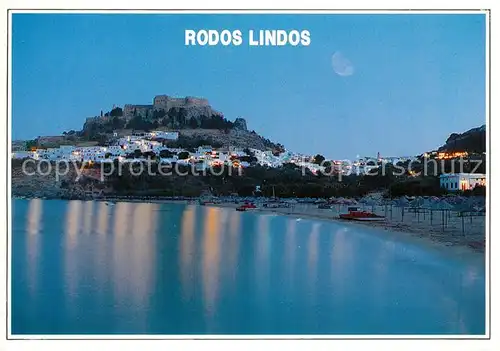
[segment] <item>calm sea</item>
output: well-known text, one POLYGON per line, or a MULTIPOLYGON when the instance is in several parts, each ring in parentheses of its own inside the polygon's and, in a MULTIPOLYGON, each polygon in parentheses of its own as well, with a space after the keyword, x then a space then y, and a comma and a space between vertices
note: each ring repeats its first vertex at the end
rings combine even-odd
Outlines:
POLYGON ((237 212, 232 209, 175 204, 130 203, 122 202, 112 206, 99 202, 44 200, 13 200, 11 267, 11 334, 485 334, 485 281, 484 256, 476 254, 464 257, 422 246, 376 230, 335 222, 310 220, 259 213, 237 212))

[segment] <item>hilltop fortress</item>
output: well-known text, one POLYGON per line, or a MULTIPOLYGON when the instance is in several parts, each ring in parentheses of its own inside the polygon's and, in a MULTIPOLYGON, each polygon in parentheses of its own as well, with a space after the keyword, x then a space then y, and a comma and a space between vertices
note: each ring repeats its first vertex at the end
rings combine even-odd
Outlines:
POLYGON ((82 130, 76 134, 84 140, 105 143, 121 134, 155 131, 170 131, 177 132, 183 143, 198 142, 219 144, 225 147, 252 148, 262 150, 270 150, 283 148, 281 144, 276 144, 252 131, 248 131, 246 120, 240 116, 233 121, 226 120, 221 112, 214 110, 207 99, 196 97, 184 97, 178 98, 165 95, 158 95, 153 98, 152 104, 146 105, 126 104, 122 108, 114 105, 112 110, 99 116, 87 118, 82 130))
POLYGON ((123 109, 113 106, 113 110, 103 115, 102 110, 100 116, 91 117, 87 118, 83 128, 84 131, 89 131, 93 134, 111 130, 128 129, 148 129, 162 127, 174 129, 198 128, 205 129, 233 129, 246 131, 247 127, 245 119, 240 117, 233 122, 226 120, 221 112, 214 110, 209 103, 207 99, 189 96, 180 98, 173 97, 166 95, 156 95, 153 100, 153 104, 149 105, 125 104, 123 109))
POLYGON ((194 97, 177 98, 166 95, 159 95, 154 97, 152 105, 136 105, 128 104, 124 105, 123 115, 126 119, 130 119, 135 116, 140 116, 147 118, 153 115, 154 111, 163 111, 167 112, 172 108, 176 109, 185 108, 187 113, 186 117, 189 118, 202 115, 209 117, 213 115, 222 115, 221 113, 212 109, 207 99, 194 97))

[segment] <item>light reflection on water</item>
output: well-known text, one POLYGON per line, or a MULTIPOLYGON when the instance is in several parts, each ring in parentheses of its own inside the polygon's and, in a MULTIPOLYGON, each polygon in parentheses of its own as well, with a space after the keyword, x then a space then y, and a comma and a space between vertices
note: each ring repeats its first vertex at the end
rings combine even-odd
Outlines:
POLYGON ((203 249, 202 254, 202 260, 201 264, 202 268, 203 298, 206 313, 210 319, 213 315, 217 307, 216 303, 219 286, 218 284, 220 269, 220 254, 221 238, 224 234, 221 230, 220 222, 218 217, 220 214, 220 209, 212 207, 208 207, 205 211, 205 219, 204 232, 202 242, 203 249))
MULTIPOLYGON (((273 217, 266 215, 262 215, 257 218, 258 225, 256 234, 256 247, 255 272, 257 284, 257 289, 259 296, 265 296, 269 291, 270 280, 269 265, 269 247, 272 234, 269 231, 270 221, 273 217)), ((261 306, 265 308, 267 306, 261 306)))
POLYGON ((181 277, 181 285, 183 289, 183 296, 185 301, 189 301, 193 295, 193 291, 190 278, 191 278, 194 270, 193 263, 194 259, 193 258, 196 253, 195 248, 195 233, 196 215, 197 207, 192 205, 187 207, 183 212, 181 236, 180 241, 180 260, 179 264, 181 277))
POLYGON ((66 231, 63 238, 65 250, 63 251, 64 259, 63 269, 65 270, 63 284, 66 292, 65 297, 66 301, 66 305, 73 319, 74 317, 73 311, 75 302, 74 299, 77 293, 77 281, 81 273, 77 268, 78 261, 77 258, 78 251, 74 251, 77 247, 80 234, 80 229, 82 214, 83 203, 80 201, 71 201, 67 207, 66 218, 66 231))
POLYGON ((42 220, 41 222, 43 207, 43 201, 39 199, 35 199, 30 201, 29 208, 27 212, 26 223, 26 231, 28 235, 27 244, 27 260, 29 261, 28 268, 28 280, 27 284, 32 296, 36 294, 38 275, 37 271, 39 255, 39 236, 42 229, 42 220))
POLYGON ((292 287, 295 261, 295 254, 297 245, 296 242, 296 231, 297 221, 293 220, 288 220, 286 223, 286 233, 287 239, 285 244, 286 246, 285 250, 285 254, 283 255, 284 259, 286 281, 286 285, 288 289, 292 287))
POLYGON ((14 200, 12 254, 12 333, 17 334, 84 333, 237 334, 361 334, 484 333, 484 269, 479 260, 456 258, 390 238, 385 238, 362 229, 325 221, 297 220, 290 217, 237 212, 230 209, 177 204, 129 203, 106 204, 101 202, 35 200, 14 200))
POLYGON ((311 232, 308 237, 308 246, 307 250, 308 254, 308 275, 309 279, 307 283, 311 291, 312 303, 314 306, 316 302, 316 286, 318 277, 317 276, 318 254, 318 249, 319 231, 321 226, 321 222, 316 222, 312 224, 311 232))
POLYGON ((228 225, 229 225, 228 231, 226 233, 228 237, 227 239, 229 243, 226 254, 228 255, 228 260, 229 276, 233 285, 236 283, 237 272, 238 272, 237 262, 240 252, 239 253, 240 247, 239 243, 240 237, 241 213, 231 214, 228 225))

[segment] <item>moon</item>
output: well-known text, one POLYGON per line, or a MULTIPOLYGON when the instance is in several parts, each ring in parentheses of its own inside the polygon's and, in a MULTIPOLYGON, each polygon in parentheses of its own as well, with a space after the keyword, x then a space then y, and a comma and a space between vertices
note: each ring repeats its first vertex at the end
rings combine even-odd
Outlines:
POLYGON ((332 56, 332 65, 334 72, 340 76, 350 76, 354 74, 354 67, 350 61, 340 52, 335 52, 332 56))

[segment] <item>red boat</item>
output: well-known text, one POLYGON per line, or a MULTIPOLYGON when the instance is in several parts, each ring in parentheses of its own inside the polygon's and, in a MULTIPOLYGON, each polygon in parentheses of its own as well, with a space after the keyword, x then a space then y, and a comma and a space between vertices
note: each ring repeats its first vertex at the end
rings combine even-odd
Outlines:
POLYGON ((248 209, 254 209, 256 208, 255 204, 247 202, 246 203, 236 208, 237 211, 246 211, 248 209))
POLYGON ((363 221, 381 221, 385 220, 385 217, 377 215, 373 213, 365 211, 361 211, 356 207, 348 207, 348 213, 339 215, 340 219, 350 220, 363 221))

